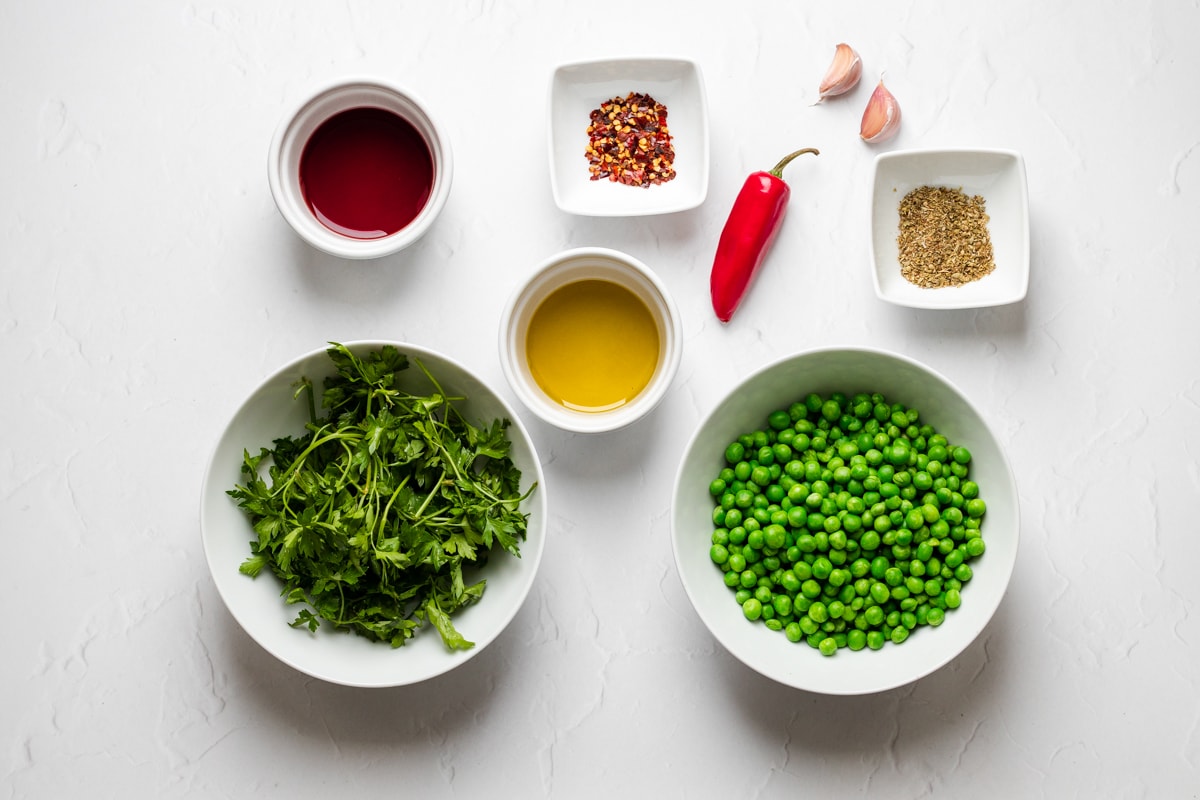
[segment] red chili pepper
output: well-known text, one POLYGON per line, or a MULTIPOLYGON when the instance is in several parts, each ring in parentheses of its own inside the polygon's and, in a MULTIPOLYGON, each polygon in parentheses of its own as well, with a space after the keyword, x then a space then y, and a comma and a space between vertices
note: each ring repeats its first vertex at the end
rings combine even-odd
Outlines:
POLYGON ((808 153, 819 154, 815 148, 805 148, 785 156, 771 171, 753 173, 746 179, 720 237, 711 275, 711 294, 714 311, 721 321, 728 322, 744 296, 772 243, 785 213, 790 191, 788 184, 782 179, 782 170, 797 156, 808 153))

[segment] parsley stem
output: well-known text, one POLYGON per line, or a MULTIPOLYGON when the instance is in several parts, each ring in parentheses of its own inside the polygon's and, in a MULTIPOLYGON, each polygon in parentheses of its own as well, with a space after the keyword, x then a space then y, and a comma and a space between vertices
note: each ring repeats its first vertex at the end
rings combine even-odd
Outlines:
POLYGON ((443 468, 441 474, 422 504, 412 516, 419 518, 428 506, 436 494, 441 485, 446 473, 445 467, 443 468))
POLYGON ((397 487, 390 496, 381 516, 380 516, 378 532, 381 536, 384 530, 385 524, 394 502, 401 492, 406 486, 411 476, 406 474, 397 487))

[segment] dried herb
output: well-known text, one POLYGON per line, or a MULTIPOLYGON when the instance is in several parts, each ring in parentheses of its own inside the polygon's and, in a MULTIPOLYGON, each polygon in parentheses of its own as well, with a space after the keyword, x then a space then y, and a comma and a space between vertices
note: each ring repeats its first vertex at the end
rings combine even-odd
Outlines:
POLYGON ((924 288, 959 286, 979 279, 991 273, 995 267, 993 250, 987 225, 989 220, 983 196, 969 196, 957 188, 923 186, 908 192, 899 205, 899 258, 902 276, 911 283, 924 288))
POLYGON ((673 165, 675 153, 667 121, 667 108, 647 94, 630 92, 625 98, 614 97, 590 113, 590 123, 587 129, 589 140, 586 151, 591 180, 607 180, 625 185, 646 187, 671 181, 676 175, 673 165))
POLYGON ((432 395, 412 395, 396 387, 397 374, 409 367, 408 358, 389 345, 360 358, 336 342, 327 351, 338 372, 324 381, 324 418, 317 418, 311 380, 302 380, 294 397, 307 396, 311 420, 302 436, 281 438, 255 456, 244 453, 242 471, 245 483, 228 492, 249 515, 257 537, 239 571, 254 578, 268 568, 283 582, 287 603, 306 605, 291 625, 315 631, 323 621, 399 648, 427 621, 435 627, 449 650, 473 647, 453 626, 450 615, 483 597, 486 580, 465 584, 464 567, 484 565, 495 547, 517 557, 527 529, 527 517, 518 510, 524 496, 519 491, 520 473, 511 460, 506 420, 495 420, 481 428, 467 422, 452 404, 462 399, 447 397, 435 378, 417 361, 433 385, 432 395))

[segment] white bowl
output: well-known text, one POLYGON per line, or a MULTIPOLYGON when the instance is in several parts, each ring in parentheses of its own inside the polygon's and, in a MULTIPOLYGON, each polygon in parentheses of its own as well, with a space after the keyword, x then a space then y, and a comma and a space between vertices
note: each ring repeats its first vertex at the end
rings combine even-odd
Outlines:
POLYGON ((411 92, 381 79, 368 77, 352 77, 338 80, 318 88, 286 114, 276 130, 269 148, 268 179, 272 195, 281 214, 298 235, 314 247, 328 254, 348 259, 368 259, 391 255, 413 244, 429 230, 446 203, 453 177, 453 164, 449 143, 424 102, 411 92), (320 221, 310 210, 302 193, 299 167, 306 143, 321 124, 340 112, 365 107, 386 109, 408 121, 424 138, 433 158, 434 179, 429 198, 421 211, 409 224, 392 234, 374 239, 358 239, 335 232, 320 221))
POLYGON ((665 395, 678 369, 682 351, 682 327, 678 311, 664 284, 646 265, 626 254, 606 248, 578 248, 554 255, 540 264, 526 281, 513 292, 506 304, 500 320, 500 360, 505 376, 522 403, 542 420, 565 430, 583 433, 595 433, 616 430, 639 420, 655 408, 665 395), (658 332, 659 348, 657 367, 647 386, 632 400, 612 410, 597 412, 573 410, 555 401, 542 390, 532 374, 526 356, 527 330, 531 319, 540 304, 554 291, 570 283, 589 279, 606 280, 627 288, 644 302, 654 318, 658 332))
POLYGON ((703 202, 707 193, 709 165, 708 116, 704 86, 699 67, 689 59, 645 57, 573 62, 558 67, 552 75, 549 103, 550 175, 554 199, 560 209, 569 213, 592 216, 634 216, 672 213, 694 208, 703 202), (667 108, 667 123, 674 143, 676 177, 665 183, 643 187, 625 186, 605 179, 591 180, 586 153, 591 112, 613 97, 624 97, 631 92, 647 93, 667 108))
POLYGON ((873 164, 870 226, 870 239, 873 281, 878 298, 902 306, 931 309, 975 308, 1019 302, 1027 293, 1030 266, 1028 194, 1024 162, 1020 153, 1010 150, 963 148, 895 151, 878 155, 873 164), (899 204, 910 191, 923 186, 958 188, 969 196, 983 196, 996 269, 981 279, 957 287, 921 288, 902 277, 898 254, 899 204))
POLYGON ((403 342, 363 341, 346 344, 358 355, 390 343, 409 356, 410 368, 401 374, 402 386, 430 392, 430 384, 413 360, 419 358, 449 394, 467 397, 455 406, 474 424, 507 417, 514 465, 521 470, 523 491, 536 482, 539 486, 521 507, 529 516, 526 540, 520 545, 520 559, 498 551, 481 571, 488 584, 481 600, 455 614, 454 625, 475 647, 449 652, 435 629, 425 626, 401 648, 336 631, 326 623, 314 633, 289 627, 299 607, 286 605, 280 594, 282 583, 266 570, 254 579, 238 572, 239 565, 249 557, 253 532, 247 516, 225 492, 244 481, 241 471, 243 449, 255 454, 281 436, 301 434, 308 419, 307 401, 293 398, 296 382, 307 376, 319 392, 323 379, 335 371, 323 347, 298 357, 273 373, 258 386, 235 413, 217 443, 205 475, 201 501, 201 526, 204 548, 216 587, 232 615, 246 632, 268 652, 295 669, 325 681, 357 687, 384 687, 411 684, 448 672, 479 654, 504 630, 526 598, 541 562, 546 534, 546 489, 539 459, 527 431, 505 401, 464 366, 434 351, 403 342))
POLYGON ((687 595, 710 633, 733 655, 755 671, 788 686, 829 695, 856 695, 877 692, 908 684, 938 669, 961 653, 984 629, 1005 593, 1015 562, 1020 531, 1016 484, 1003 449, 978 410, 948 380, 922 364, 899 355, 865 348, 828 349, 800 352, 762 368, 733 388, 701 422, 685 451, 677 476, 672 505, 672 544, 676 566, 687 595), (724 449, 741 435, 766 428, 768 415, 814 392, 826 397, 833 391, 882 393, 889 403, 898 402, 921 412, 920 420, 972 452, 971 479, 977 482, 988 509, 981 526, 987 552, 970 562, 975 574, 962 588, 962 603, 938 628, 920 627, 899 646, 888 642, 879 651, 839 649, 831 658, 822 655, 802 640, 797 644, 759 622, 749 623, 710 557, 714 502, 708 487, 724 466, 724 449))

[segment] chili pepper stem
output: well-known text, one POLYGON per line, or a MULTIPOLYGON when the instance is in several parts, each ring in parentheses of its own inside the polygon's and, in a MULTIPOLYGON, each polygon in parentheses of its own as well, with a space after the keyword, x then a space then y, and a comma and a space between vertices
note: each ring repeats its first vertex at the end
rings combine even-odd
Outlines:
POLYGON ((777 178, 782 179, 782 171, 792 160, 801 155, 810 153, 818 156, 820 151, 815 148, 805 148, 796 151, 784 157, 773 169, 769 170, 769 174, 777 178))

